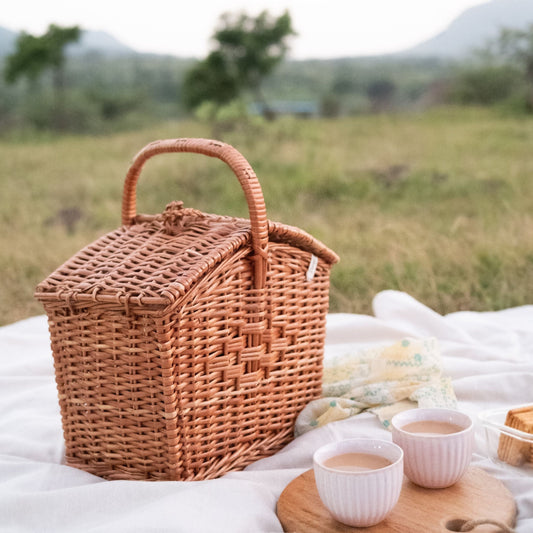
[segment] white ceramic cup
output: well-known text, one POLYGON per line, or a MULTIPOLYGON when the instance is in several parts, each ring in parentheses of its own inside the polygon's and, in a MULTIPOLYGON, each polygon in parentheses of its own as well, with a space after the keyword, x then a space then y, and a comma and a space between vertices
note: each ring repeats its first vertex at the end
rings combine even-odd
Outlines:
POLYGON ((467 470, 471 460, 474 442, 474 428, 472 419, 467 415, 455 410, 439 408, 416 408, 399 413, 392 418, 391 425, 393 441, 404 450, 404 473, 413 483, 426 488, 443 488, 451 486, 459 480, 467 470), (408 432, 402 429, 411 423, 424 421, 445 422, 460 426, 460 431, 448 434, 408 432))
POLYGON ((320 498, 325 506, 336 520, 346 525, 358 527, 366 527, 374 525, 380 522, 392 511, 398 500, 401 490, 403 479, 403 453, 400 447, 388 441, 373 439, 358 438, 331 443, 318 449, 313 456, 313 461, 316 484, 320 498), (382 468, 355 472, 336 469, 325 466, 324 462, 333 457, 348 453, 361 453, 377 455, 386 459, 392 463, 382 468))

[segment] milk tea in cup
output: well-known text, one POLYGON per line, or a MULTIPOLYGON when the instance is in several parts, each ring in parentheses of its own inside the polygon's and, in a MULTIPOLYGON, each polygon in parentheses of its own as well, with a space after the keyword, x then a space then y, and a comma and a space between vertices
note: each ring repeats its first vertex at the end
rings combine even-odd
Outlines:
POLYGON ((429 420, 423 420, 419 421, 411 422, 401 427, 404 432, 428 435, 450 434, 459 432, 465 429, 461 426, 450 422, 429 420))
POLYGON ((393 441, 404 450, 404 473, 413 483, 426 488, 443 488, 451 486, 459 480, 467 470, 471 460, 474 442, 474 428, 472 419, 467 415, 456 410, 437 408, 419 408, 401 412, 394 416, 391 421, 393 441))
POLYGON ((358 438, 331 443, 318 449, 313 456, 313 462, 316 484, 321 501, 335 519, 343 524, 355 527, 368 527, 383 521, 397 503, 403 482, 403 453, 400 447, 386 440, 358 438))
POLYGON ((331 469, 352 472, 359 472, 383 468, 393 463, 383 456, 373 454, 356 452, 351 452, 334 456, 328 459, 323 462, 324 466, 331 469))

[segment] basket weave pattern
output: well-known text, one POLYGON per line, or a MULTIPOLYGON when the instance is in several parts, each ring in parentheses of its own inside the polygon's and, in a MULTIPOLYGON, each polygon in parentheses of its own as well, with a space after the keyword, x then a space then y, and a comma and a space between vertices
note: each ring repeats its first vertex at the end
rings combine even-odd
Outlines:
POLYGON ((234 148, 211 140, 180 140, 154 142, 139 153, 127 175, 123 203, 123 226, 80 251, 39 285, 35 295, 42 301, 48 317, 68 464, 109 479, 193 480, 214 478, 276 452, 291 439, 295 417, 308 402, 320 395, 330 268, 338 257, 321 243, 299 229, 268 221, 259 184, 247 162, 234 148), (206 214, 174 202, 160 215, 135 214, 135 185, 145 160, 161 152, 200 152, 224 160, 239 178, 249 206, 250 220, 206 214))

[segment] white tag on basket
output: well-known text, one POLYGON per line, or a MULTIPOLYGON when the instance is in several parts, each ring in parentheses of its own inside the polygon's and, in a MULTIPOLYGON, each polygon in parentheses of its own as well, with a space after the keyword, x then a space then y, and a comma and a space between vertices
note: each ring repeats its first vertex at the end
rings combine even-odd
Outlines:
POLYGON ((307 281, 311 281, 313 278, 315 274, 318 263, 318 257, 313 254, 311 257, 308 269, 306 275, 306 277, 307 281))

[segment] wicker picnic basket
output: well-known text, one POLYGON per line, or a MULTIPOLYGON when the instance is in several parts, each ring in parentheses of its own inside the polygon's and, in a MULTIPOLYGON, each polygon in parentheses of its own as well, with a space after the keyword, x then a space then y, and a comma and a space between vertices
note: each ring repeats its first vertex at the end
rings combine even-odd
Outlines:
POLYGON ((193 480, 214 478, 276 452, 291 439, 295 417, 307 403, 321 394, 322 360, 331 267, 339 258, 320 242, 299 229, 268 221, 260 185, 250 165, 236 149, 224 143, 203 139, 178 139, 152 142, 138 153, 125 178, 121 227, 84 248, 37 286, 36 294, 48 316, 68 464, 108 479, 193 480), (172 201, 161 215, 136 215, 136 184, 144 163, 154 155, 168 152, 192 152, 218 158, 228 165, 241 183, 249 209, 250 220, 203 213, 172 201))

